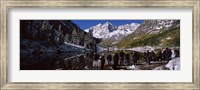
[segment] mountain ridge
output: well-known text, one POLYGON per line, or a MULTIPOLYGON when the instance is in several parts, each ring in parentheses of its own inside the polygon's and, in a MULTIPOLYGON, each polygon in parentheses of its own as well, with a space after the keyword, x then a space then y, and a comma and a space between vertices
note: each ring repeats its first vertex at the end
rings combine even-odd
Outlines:
POLYGON ((93 36, 97 38, 105 39, 108 38, 115 37, 119 39, 120 39, 120 36, 125 36, 133 32, 134 32, 134 30, 141 24, 135 23, 133 23, 121 25, 115 26, 111 23, 109 22, 104 22, 106 23, 101 24, 103 23, 100 23, 94 26, 88 27, 90 28, 83 30, 89 33, 92 33, 93 36))
POLYGON ((135 31, 135 32, 129 35, 124 38, 118 43, 114 45, 120 48, 127 48, 141 46, 165 46, 163 47, 170 46, 180 46, 180 20, 145 20, 144 23, 139 26, 135 31))

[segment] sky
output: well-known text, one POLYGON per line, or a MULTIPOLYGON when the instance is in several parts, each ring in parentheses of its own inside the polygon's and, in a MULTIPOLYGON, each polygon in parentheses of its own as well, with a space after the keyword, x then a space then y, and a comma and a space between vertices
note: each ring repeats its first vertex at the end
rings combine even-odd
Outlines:
POLYGON ((115 26, 123 25, 126 24, 135 23, 139 23, 140 24, 144 22, 144 20, 73 20, 71 21, 75 23, 83 30, 84 30, 92 26, 95 26, 100 23, 105 24, 103 23, 109 22, 113 24, 115 26))

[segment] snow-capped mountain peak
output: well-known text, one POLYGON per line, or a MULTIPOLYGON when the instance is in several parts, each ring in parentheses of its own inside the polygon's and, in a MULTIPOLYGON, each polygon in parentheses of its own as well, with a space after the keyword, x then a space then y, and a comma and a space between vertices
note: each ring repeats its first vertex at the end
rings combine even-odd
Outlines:
POLYGON ((105 24, 100 24, 102 23, 95 25, 97 26, 93 26, 85 30, 87 32, 91 31, 92 35, 97 38, 107 39, 108 38, 113 38, 113 37, 117 39, 121 39, 123 37, 128 35, 129 34, 133 33, 135 30, 140 24, 134 23, 122 25, 116 26, 115 27, 112 23, 108 22, 103 23, 105 24))
POLYGON ((102 24, 100 23, 95 26, 102 26, 102 24))
POLYGON ((111 25, 113 24, 107 21, 107 22, 103 24, 105 25, 111 25))

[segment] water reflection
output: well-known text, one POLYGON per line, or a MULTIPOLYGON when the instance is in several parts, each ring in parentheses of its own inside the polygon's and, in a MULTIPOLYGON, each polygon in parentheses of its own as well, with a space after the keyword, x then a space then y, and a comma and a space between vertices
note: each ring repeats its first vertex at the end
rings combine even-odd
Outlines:
POLYGON ((79 52, 70 52, 68 53, 59 53, 61 54, 53 53, 49 53, 38 55, 38 56, 30 54, 26 54, 20 55, 20 70, 51 70, 62 69, 66 69, 65 61, 66 62, 67 60, 66 59, 71 57, 75 57, 74 58, 78 56, 79 55, 84 55, 79 52))
POLYGON ((20 70, 96 70, 103 69, 109 70, 113 69, 112 66, 114 65, 114 61, 112 59, 113 53, 115 52, 105 51, 97 54, 92 52, 84 53, 78 52, 60 53, 61 54, 54 53, 42 54, 38 56, 34 55, 26 54, 20 55, 20 70), (103 65, 104 65, 106 64, 105 68, 103 68, 102 64, 103 65), (103 56, 103 57, 101 56, 102 54, 103 56))

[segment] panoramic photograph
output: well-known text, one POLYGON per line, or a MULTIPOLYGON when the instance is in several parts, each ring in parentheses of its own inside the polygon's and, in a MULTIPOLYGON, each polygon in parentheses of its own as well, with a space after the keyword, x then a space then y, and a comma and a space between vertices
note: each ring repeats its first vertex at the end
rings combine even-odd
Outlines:
POLYGON ((94 20, 86 19, 84 20, 20 20, 20 70, 180 70, 181 67, 180 62, 180 20, 166 19, 159 19, 139 20, 135 19, 131 20, 94 20))

